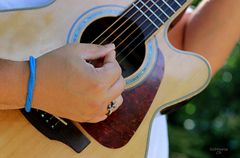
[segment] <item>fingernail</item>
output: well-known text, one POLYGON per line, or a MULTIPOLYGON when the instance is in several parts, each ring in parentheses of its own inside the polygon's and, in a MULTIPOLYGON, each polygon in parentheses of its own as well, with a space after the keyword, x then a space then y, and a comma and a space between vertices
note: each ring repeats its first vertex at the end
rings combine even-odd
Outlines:
POLYGON ((110 44, 106 44, 105 47, 111 49, 115 49, 115 44, 111 43, 110 44))

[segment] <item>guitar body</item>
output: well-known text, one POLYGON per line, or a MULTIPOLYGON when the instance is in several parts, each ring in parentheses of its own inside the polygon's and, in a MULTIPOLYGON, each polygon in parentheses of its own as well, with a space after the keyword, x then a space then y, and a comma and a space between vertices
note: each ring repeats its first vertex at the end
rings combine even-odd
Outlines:
MULTIPOLYGON (((153 118, 158 112, 170 107, 175 104, 190 98, 200 92, 206 87, 210 80, 210 67, 207 61, 199 55, 190 52, 186 52, 175 49, 169 42, 167 36, 168 28, 171 22, 191 1, 187 0, 187 3, 163 26, 150 38, 145 43, 145 58, 139 68, 133 73, 125 78, 127 83, 126 90, 124 93, 124 104, 118 112, 112 114, 106 121, 96 124, 84 124, 74 123, 79 130, 92 142, 81 152, 77 153, 62 143, 50 140, 43 135, 28 122, 19 110, 11 111, 0 111, 0 157, 7 158, 40 158, 44 157, 53 158, 106 158, 110 157, 117 158, 127 157, 136 158, 142 158, 146 156, 148 151, 148 140, 153 118), (126 124, 126 126, 119 126, 126 124)), ((120 15, 135 0, 90 0, 86 1, 72 0, 67 1, 63 0, 59 0, 44 8, 10 12, 0 12, 0 58, 15 60, 26 60, 30 55, 39 56, 70 43, 78 43, 84 31, 93 21, 105 17, 115 17, 120 15)))

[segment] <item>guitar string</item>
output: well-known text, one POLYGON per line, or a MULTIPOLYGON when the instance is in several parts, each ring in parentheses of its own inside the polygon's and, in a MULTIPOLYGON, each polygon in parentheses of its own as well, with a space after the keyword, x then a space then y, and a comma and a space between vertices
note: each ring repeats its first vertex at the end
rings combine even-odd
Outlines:
MULTIPOLYGON (((112 28, 110 27, 113 27, 116 23, 122 19, 123 19, 123 18, 128 12, 129 14, 131 10, 134 6, 133 5, 133 3, 138 2, 136 4, 140 3, 140 1, 137 2, 137 0, 135 2, 131 3, 132 5, 127 11, 124 11, 126 12, 122 15, 112 24, 104 31, 91 42, 90 44, 92 44, 98 40, 101 36, 109 30, 112 28)), ((136 14, 137 12, 134 13, 134 14, 130 16, 130 18, 136 14)), ((91 64, 93 62, 90 61, 89 63, 91 64)), ((104 42, 102 42, 98 45, 100 45, 104 42)), ((123 23, 127 23, 125 22, 129 20, 127 20, 123 23)), ((116 31, 118 28, 115 30, 116 31)), ((113 34, 112 32, 111 35, 113 34)))
MULTIPOLYGON (((117 47, 116 45, 116 49, 126 40, 135 32, 138 30, 136 29, 128 36, 127 35, 127 39, 126 37, 117 47)), ((135 41, 132 41, 131 43, 127 45, 127 47, 126 47, 119 53, 118 54, 116 57, 116 58, 120 55, 121 55, 124 50, 127 49, 129 45, 135 41)), ((162 1, 163 3, 161 6, 157 5, 157 8, 161 8, 163 5, 167 3, 168 2, 165 2, 164 0, 162 1)), ((134 13, 136 14, 144 5, 144 4, 141 0, 138 2, 142 2, 143 4, 141 8, 137 8, 139 9, 134 13)), ((151 10, 152 6, 154 6, 156 5, 156 3, 153 3, 150 8, 151 10)), ((145 22, 148 20, 146 18, 145 21, 140 25, 141 27, 144 23, 145 22)), ((140 18, 139 18, 135 21, 133 22, 135 22, 142 17, 144 15, 141 15, 140 18)), ((122 34, 127 31, 127 30, 129 27, 128 28, 124 30, 125 31, 120 34, 122 34)), ((114 40, 115 41, 119 36, 111 42, 112 44, 114 40)), ((153 0, 149 0, 148 2, 147 0, 147 3, 151 1, 153 0)), ((104 41, 108 38, 107 36, 104 41)), ((145 13, 149 10, 145 10, 147 11, 143 13, 145 13)), ((163 10, 163 12, 166 16, 166 12, 165 14, 163 10)), ((152 15, 154 14, 150 15, 150 18, 152 15)), ((116 28, 118 29, 121 27, 116 28)), ((156 1, 158 2, 160 0, 156 1)), ((171 8, 170 8, 171 10, 173 9, 171 8)), ((159 14, 162 15, 162 14, 163 13, 159 14)), ((144 32, 146 30, 145 28, 144 32)), ((103 43, 102 41, 101 45, 103 43)), ((175 0, 173 1, 176 2, 175 0)), ((125 60, 125 57, 124 58, 125 60)))
MULTIPOLYGON (((132 5, 132 7, 131 7, 120 17, 111 25, 102 33, 90 43, 92 44, 98 40, 101 36, 109 30, 110 30, 112 26, 113 26, 119 21, 128 13, 130 13, 131 9, 135 8, 134 3, 137 2, 136 4, 139 4, 140 2, 143 3, 142 0, 139 0, 138 2, 137 1, 133 2, 132 5)), ((98 44, 100 45, 104 43, 102 42, 104 42, 112 35, 118 30, 128 21, 141 10, 138 10, 141 9, 144 7, 144 4, 138 9, 137 10, 136 12, 135 12, 117 28, 106 38, 100 43, 98 44)), ((143 15, 141 15, 137 20, 133 21, 131 25, 135 24, 135 22, 139 20, 143 15)), ((144 2, 147 3, 151 1, 153 0, 147 0, 147 2, 144 2)), ((116 50, 119 45, 120 47, 120 44, 115 48, 116 50)), ((124 33, 129 27, 127 29, 126 28, 124 32, 121 33, 124 33)), ((162 4, 160 7, 161 7, 164 5, 162 4)), ((157 0, 158 3, 159 0, 157 0)), ((151 8, 153 6, 152 4, 151 8)), ((113 42, 109 42, 112 43, 113 43, 113 42)), ((116 40, 115 38, 114 42, 115 40, 116 40)), ((116 57, 117 59, 117 56, 116 57)))
MULTIPOLYGON (((110 43, 114 43, 115 41, 116 40, 123 34, 134 24, 143 16, 139 16, 135 21, 130 24, 132 25, 130 25, 120 34, 110 43)), ((105 41, 106 41, 107 38, 108 39, 111 35, 117 31, 116 29, 113 33, 106 38, 105 39, 102 43, 101 44, 105 41)), ((149 0, 147 3, 151 1, 153 0, 149 0)), ((145 5, 143 4, 143 5, 140 9, 145 5)), ((142 1, 140 0, 139 1, 143 3, 142 1)), ((153 6, 152 4, 151 8, 153 6)), ((121 27, 120 25, 119 29, 121 27)), ((120 42, 119 46, 121 44, 120 42)), ((157 15, 156 17, 158 18, 157 15)), ((160 0, 156 0, 158 1, 160 0)), ((150 7, 149 9, 151 9, 150 7)))
MULTIPOLYGON (((120 17, 110 26, 101 34, 93 41, 90 43, 93 44, 98 38, 99 40, 99 36, 100 37, 106 32, 115 24, 120 20, 128 13, 130 12, 130 10, 135 6, 130 7, 121 17, 120 17)), ((120 65, 122 61, 126 59, 124 58, 127 58, 133 51, 134 50, 143 42, 145 41, 145 39, 141 41, 137 46, 132 49, 132 51, 130 51, 119 63, 120 65)), ((148 2, 152 1, 153 0, 148 0, 148 2)), ((136 14, 138 12, 140 12, 138 11, 136 12, 134 13, 136 14)), ((149 35, 153 33, 151 32, 150 32, 149 35)), ((150 26, 149 24, 147 28, 150 26)), ((133 40, 136 40, 137 36, 136 38, 133 40)), ((159 6, 161 7, 164 5, 159 6)), ((156 1, 158 2, 160 0, 156 1)), ((152 4, 151 8, 153 6, 152 4)), ((154 22, 156 20, 155 18, 154 22)), ((146 21, 145 19, 144 23, 146 21)), ((146 30, 145 28, 144 32, 146 30)), ((140 1, 137 3, 138 4, 140 1)), ((141 7, 142 8, 144 5, 141 7)), ((57 121, 60 122, 62 121, 57 121)), ((162 15, 161 13, 160 15, 162 15)))
MULTIPOLYGON (((120 51, 116 57, 116 58, 122 54, 124 50, 128 48, 141 34, 139 34, 136 38, 131 41, 127 46, 120 51)), ((136 29, 129 35, 128 36, 128 37, 124 39, 121 43, 123 43, 123 41, 127 40, 132 34, 138 30, 138 28, 136 29)), ((147 26, 143 31, 144 32, 151 26, 153 26, 151 24, 147 26)), ((140 26, 142 26, 147 20, 146 18, 144 21, 140 26)), ((175 0, 170 4, 171 6, 175 1, 175 0)), ((117 49, 120 45, 120 44, 115 48, 117 49)), ((164 15, 162 13, 159 15, 164 15)), ((127 56, 131 55, 129 54, 129 52, 127 56)), ((154 21, 155 22, 157 19, 154 20, 154 21)), ((127 57, 123 57, 124 59, 127 57)), ((171 9, 169 8, 168 8, 166 9, 171 9)), ((132 49, 131 53, 133 51, 132 49)), ((160 6, 161 7, 164 5, 160 6)), ((150 17, 152 16, 151 14, 150 17)), ((144 40, 146 40, 145 38, 144 40)), ((122 62, 122 59, 121 60, 122 62)))
MULTIPOLYGON (((142 40, 142 41, 137 44, 137 46, 136 46, 124 57, 119 61, 119 65, 120 64, 133 52, 141 43, 145 42, 145 39, 142 40)), ((155 30, 151 31, 148 35, 148 36, 152 34, 154 31, 155 30)), ((151 25, 148 25, 148 26, 144 31, 148 29, 151 25)), ((135 40, 139 37, 137 37, 133 40, 135 40)), ((155 18, 154 22, 156 20, 155 18)), ((175 1, 176 0, 174 0, 174 1, 175 1)), ((172 4, 172 3, 171 2, 171 4, 172 4)))
MULTIPOLYGON (((122 15, 112 24, 104 31, 96 38, 90 43, 92 44, 98 39, 105 33, 109 30, 110 30, 112 26, 113 26, 119 21, 122 19, 123 19, 124 16, 128 13, 130 13, 131 9, 133 9, 134 6, 133 5, 126 11, 124 11, 126 12, 122 15)), ((137 2, 137 5, 140 1, 138 3, 137 0, 134 2, 130 4, 132 4, 136 2, 137 2)))
MULTIPOLYGON (((135 7, 134 4, 136 1, 132 3, 132 7, 131 7, 120 17, 111 25, 102 33, 90 43, 92 44, 98 39, 105 33, 109 30, 110 30, 112 26, 116 24, 119 20, 123 19, 123 18, 126 14, 130 12, 131 9, 135 7)), ((160 7, 163 7, 161 6, 159 7, 156 3, 152 0, 148 0, 147 3, 151 1, 152 3, 156 5, 156 7, 160 9, 161 11, 163 10, 160 7)), ((140 11, 138 9, 137 12, 136 12, 132 15, 130 16, 128 20, 126 20, 123 24, 118 27, 120 27, 124 24, 133 16, 138 12, 140 11)), ((103 44, 107 38, 117 31, 118 28, 113 32, 105 39, 99 44, 103 44)), ((161 1, 164 3, 172 10, 171 6, 167 5, 169 4, 164 0, 161 1)), ((177 6, 178 4, 181 8, 181 4, 176 0, 173 1, 177 3, 177 6)), ((140 1, 135 4, 141 3, 140 2, 141 0, 140 1)), ((143 3, 143 5, 140 9, 145 5, 143 3)), ((167 17, 168 17, 168 15, 164 13, 167 17)), ((160 0, 156 1, 158 2, 160 0)), ((145 1, 144 3, 146 3, 145 1)), ((163 5, 165 4, 161 4, 163 5)))
MULTIPOLYGON (((121 42, 117 47, 116 45, 116 49, 124 42, 134 33, 139 29, 137 28, 134 30, 123 40, 121 42)), ((116 58, 121 55, 124 50, 128 48, 128 46, 132 44, 134 41, 131 41, 125 48, 124 47, 122 51, 121 49, 121 53, 120 51, 117 56, 116 57, 116 58)), ((140 27, 145 24, 146 21, 148 21, 148 19, 146 19, 142 22, 144 23, 142 23, 138 26, 140 27)), ((150 9, 154 6, 156 5, 153 4, 150 8, 150 9)), ((162 12, 159 16, 163 15, 162 12)), ((148 17, 150 17, 154 14, 152 14, 148 17)), ((138 38, 141 34, 136 37, 138 38)), ((161 7, 164 5, 159 6, 161 7)), ((125 32, 128 30, 123 31, 125 32)), ((156 21, 156 20, 157 19, 153 20, 156 21)), ((163 24, 162 21, 161 23, 163 24)))
MULTIPOLYGON (((126 14, 130 13, 131 9, 133 9, 134 6, 133 5, 126 11, 124 11, 126 12, 122 15, 111 25, 104 31, 96 38, 90 43, 92 44, 97 40, 105 33, 109 30, 110 30, 112 26, 113 26, 119 21, 122 19, 123 19, 123 18, 126 14)), ((135 15, 138 11, 136 12, 132 15, 131 14, 130 18, 135 15)), ((136 0, 137 3, 136 4, 140 3, 140 1, 137 2, 136 0)), ((60 120, 57 122, 62 122, 60 120)), ((132 4, 135 3, 134 1, 132 4)), ((141 9, 143 7, 142 5, 141 9)), ((125 22, 126 24, 126 21, 125 22)))
MULTIPOLYGON (((120 64, 133 52, 139 45, 145 41, 145 39, 143 39, 140 43, 131 50, 125 57, 120 60, 119 64, 120 64)), ((144 31, 148 29, 151 25, 148 25, 148 26, 144 31)), ((152 34, 154 31, 153 31, 149 33, 148 36, 152 34)), ((175 0, 172 2, 177 2, 175 0)), ((178 6, 182 6, 180 5, 178 4, 178 6)), ((137 36, 135 39, 138 38, 137 36)), ((156 20, 155 18, 154 22, 156 20)), ((171 4, 172 4, 172 3, 171 2, 171 4)), ((168 9, 169 9, 169 8, 168 7, 168 9)))
MULTIPOLYGON (((126 22, 130 20, 130 18, 134 16, 137 13, 143 10, 140 9, 144 7, 144 3, 147 4, 151 1, 153 3, 149 9, 150 9, 154 6, 158 8, 160 8, 161 12, 162 13, 158 16, 164 15, 162 14, 166 15, 166 14, 161 8, 164 4, 166 5, 169 0, 167 0, 167 2, 164 0, 160 1, 160 2, 163 2, 160 7, 158 4, 155 4, 159 2, 159 1, 159 0, 155 3, 154 0, 149 0, 146 2, 141 1, 143 0, 139 0, 137 4, 142 3, 142 6, 140 8, 136 8, 137 10, 133 15, 122 24, 106 38, 100 43, 100 45, 108 39, 114 33, 122 27, 126 22)), ((116 49, 125 41, 134 33, 139 29, 137 28, 120 43, 115 49, 116 49)), ((111 29, 111 28, 116 22, 109 27, 100 35, 95 39, 92 43, 96 41, 98 39, 107 31, 111 29)), ((129 47, 136 39, 136 37, 133 41, 124 48, 123 49, 120 53, 117 54, 116 58, 121 55, 123 51, 129 47)), ((109 43, 112 43, 119 37, 124 33, 131 27, 129 26, 118 36, 111 42, 109 43)), ((142 15, 148 12, 148 10, 146 10, 137 20, 133 21, 132 25, 136 22, 141 18, 145 15, 142 15)), ((132 4, 133 6, 131 7, 130 8, 127 12, 130 12, 130 9, 134 7, 136 7, 133 2, 132 4)), ((142 26, 147 20, 146 18, 142 24, 139 25, 142 26)), ((121 17, 116 20, 118 21, 124 17, 122 15, 121 17)), ((168 5, 166 6, 169 6, 172 11, 173 9, 168 5)), ((153 23, 150 18, 149 20, 153 23)), ((150 15, 150 16, 151 17, 153 14, 150 15)), ((176 2, 176 0, 173 1, 176 2)), ((127 13, 123 14, 126 15, 126 14, 127 13)), ((156 20, 155 18, 154 22, 156 20)), ((159 22, 161 20, 160 18, 159 22)), ((146 30, 145 28, 144 32, 146 30)), ((139 37, 139 36, 140 35, 136 36, 139 37)), ((157 17, 156 14, 155 16, 157 17)), ((125 60, 125 57, 124 58, 125 60)))
MULTIPOLYGON (((131 18, 139 12, 139 10, 138 10, 135 12, 126 20, 112 32, 111 33, 110 35, 103 40, 100 44, 101 45, 110 37, 117 31, 120 29, 118 28, 121 28, 126 22, 130 21, 131 18)), ((113 26, 111 25, 108 29, 108 30, 105 30, 104 33, 103 32, 100 36, 103 35, 103 34, 112 28, 109 28, 113 26)), ((133 9, 135 7, 134 4, 135 3, 132 3, 132 7, 129 9, 133 9)), ((139 0, 137 4, 139 4, 141 1, 142 0, 139 0)), ((144 5, 139 8, 142 9, 144 5)), ((134 24, 135 20, 134 22, 133 21, 131 25, 134 24)), ((148 0, 148 2, 147 3, 151 1, 152 0, 148 0)), ((129 14, 131 10, 129 10, 128 12, 129 14)), ((122 18, 125 16, 121 16, 122 18)), ((94 43, 96 40, 95 38, 94 43)), ((126 15, 126 14, 127 13, 123 14, 126 15)), ((118 21, 120 20, 119 18, 118 21)), ((99 38, 99 36, 98 37, 96 38, 99 38)))
MULTIPOLYGON (((144 3, 148 3, 153 0, 149 0, 146 2, 143 2, 140 0, 136 3, 139 4, 141 1, 143 4, 140 8, 137 9, 137 10, 134 14, 121 25, 113 32, 106 38, 100 43, 100 45, 104 43, 102 42, 104 42, 123 25, 128 21, 129 21, 131 17, 132 17, 137 13, 142 10, 140 9, 144 7, 144 4, 144 3)), ((121 19, 125 16, 123 15, 125 15, 130 12, 130 8, 131 10, 134 6, 135 8, 134 3, 132 3, 133 6, 129 8, 127 12, 125 13, 119 18, 109 27, 92 42, 91 43, 91 44, 95 42, 98 39, 106 32, 111 29, 111 27, 115 24, 121 19)), ((162 0, 163 4, 159 7, 161 8, 164 4, 168 3, 164 1, 166 0, 162 0)), ((135 21, 134 20, 132 24, 142 17, 143 17, 143 14, 136 20, 135 21)), ((116 49, 124 42, 122 42, 114 49, 116 49)), ((153 3, 153 4, 150 8, 151 10, 152 6, 156 6, 155 5, 153 5, 157 3, 153 3)), ((131 35, 138 29, 135 29, 134 32, 133 32, 129 35, 131 35)), ((129 37, 128 35, 128 37, 124 39, 124 41, 128 39, 129 37)), ((119 54, 115 57, 117 58, 121 53, 117 53, 119 54)), ((128 31, 126 30, 128 29, 124 30, 125 31, 121 33, 123 34, 126 31, 128 31)), ((141 24, 142 26, 146 20, 141 24)), ((124 48, 124 50, 129 46, 128 44, 127 47, 124 48)), ((149 10, 147 10, 144 13, 145 13, 149 10)), ((159 1, 160 0, 156 1, 159 2, 159 1)), ((159 14, 162 15, 162 14, 163 13, 159 14)), ((151 14, 150 18, 152 16, 151 14)), ((115 38, 114 41, 116 40, 115 38)), ((111 43, 113 43, 112 41, 111 43)), ((122 50, 121 52, 123 52, 122 50)))

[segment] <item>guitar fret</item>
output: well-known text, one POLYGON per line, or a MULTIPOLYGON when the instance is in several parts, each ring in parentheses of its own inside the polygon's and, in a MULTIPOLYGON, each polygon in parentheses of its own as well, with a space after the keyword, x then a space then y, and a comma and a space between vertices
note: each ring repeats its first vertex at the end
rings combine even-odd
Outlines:
POLYGON ((180 7, 176 2, 175 0, 168 0, 167 2, 176 12, 180 7))
POLYGON ((162 10, 163 11, 165 12, 164 17, 166 13, 168 16, 165 18, 169 19, 174 13, 162 0, 159 1, 155 3, 159 4, 158 5, 162 10))
POLYGON ((176 0, 174 0, 179 7, 183 6, 176 0))
POLYGON ((165 23, 161 20, 163 19, 161 19, 153 12, 151 8, 150 8, 143 2, 141 1, 143 0, 138 0, 152 13, 161 23, 161 24, 165 23))
POLYGON ((162 0, 164 4, 165 3, 174 13, 177 11, 175 10, 164 0, 162 0))
POLYGON ((179 4, 184 5, 184 3, 187 1, 185 0, 175 0, 178 1, 179 4))
MULTIPOLYGON (((136 23, 143 32, 143 36, 144 35, 146 39, 151 36, 153 32, 154 32, 158 29, 169 19, 174 15, 179 8, 183 5, 186 0, 136 0, 133 4, 132 2, 132 7, 130 11, 125 15, 127 18, 131 19, 131 21, 136 23)), ((137 31, 135 30, 130 33, 132 34, 128 34, 125 32, 121 34, 121 39, 122 38, 124 37, 124 39, 128 40, 133 36, 134 38, 134 33, 137 31)), ((131 30, 132 26, 127 25, 123 25, 128 29, 131 30)), ((116 39, 116 37, 112 37, 112 41, 116 39)), ((109 39, 111 39, 110 36, 109 39)), ((139 38, 135 39, 138 40, 138 39, 139 38)))
POLYGON ((159 26, 158 26, 145 14, 137 5, 133 3, 133 5, 136 9, 137 7, 137 11, 138 10, 152 23, 158 30, 159 26))
POLYGON ((168 16, 169 15, 164 12, 166 11, 163 11, 161 7, 152 0, 149 0, 163 13, 166 17, 171 18, 168 16))

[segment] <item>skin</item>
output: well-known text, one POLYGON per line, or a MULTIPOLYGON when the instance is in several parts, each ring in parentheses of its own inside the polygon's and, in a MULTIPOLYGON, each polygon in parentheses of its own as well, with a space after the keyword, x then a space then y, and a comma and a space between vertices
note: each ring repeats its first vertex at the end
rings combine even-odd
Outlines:
POLYGON ((199 7, 191 14, 185 14, 179 23, 171 30, 169 34, 169 38, 171 42, 176 48, 193 52, 200 54, 208 60, 211 65, 212 69, 212 74, 215 74, 223 65, 234 47, 240 38, 240 12, 239 8, 240 4, 240 1, 234 0, 203 0, 199 7))
MULTIPOLYGON (((37 62, 37 77, 32 106, 58 116, 81 122, 97 122, 106 119, 107 110, 107 106, 112 100, 116 100, 118 106, 115 110, 122 104, 123 100, 120 94, 123 92, 125 83, 121 75, 121 71, 120 67, 115 59, 114 45, 101 46, 82 44, 76 45, 69 45, 56 50, 39 58, 37 62), (104 58, 103 65, 96 68, 85 61, 99 58, 104 58)), ((212 67, 213 75, 223 65, 240 36, 240 12, 238 6, 240 6, 240 1, 232 0, 205 0, 198 9, 191 14, 185 14, 183 17, 169 33, 169 38, 173 45, 177 48, 198 53, 208 59, 212 67)), ((0 78, 0 109, 18 109, 24 107, 26 96, 29 71, 27 62, 16 62, 4 60, 0 60, 0 76, 5 76, 0 78)))
MULTIPOLYGON (((81 122, 97 122, 107 118, 107 106, 111 101, 115 100, 118 106, 113 110, 115 110, 122 104, 123 100, 121 94, 124 90, 125 82, 121 74, 121 69, 115 58, 116 54, 114 50, 115 46, 112 44, 104 46, 100 46, 87 44, 80 44, 76 45, 70 45, 63 47, 41 57, 37 59, 36 85, 34 91, 32 106, 34 108, 43 110, 55 115, 58 116, 81 122), (98 58, 103 58, 103 62, 102 66, 96 68, 91 64, 87 62, 98 58)), ((0 79, 0 109, 15 109, 24 108, 26 96, 29 71, 29 67, 27 62, 17 62, 2 60, 0 60, 0 76, 6 76, 1 78, 0 79)))

